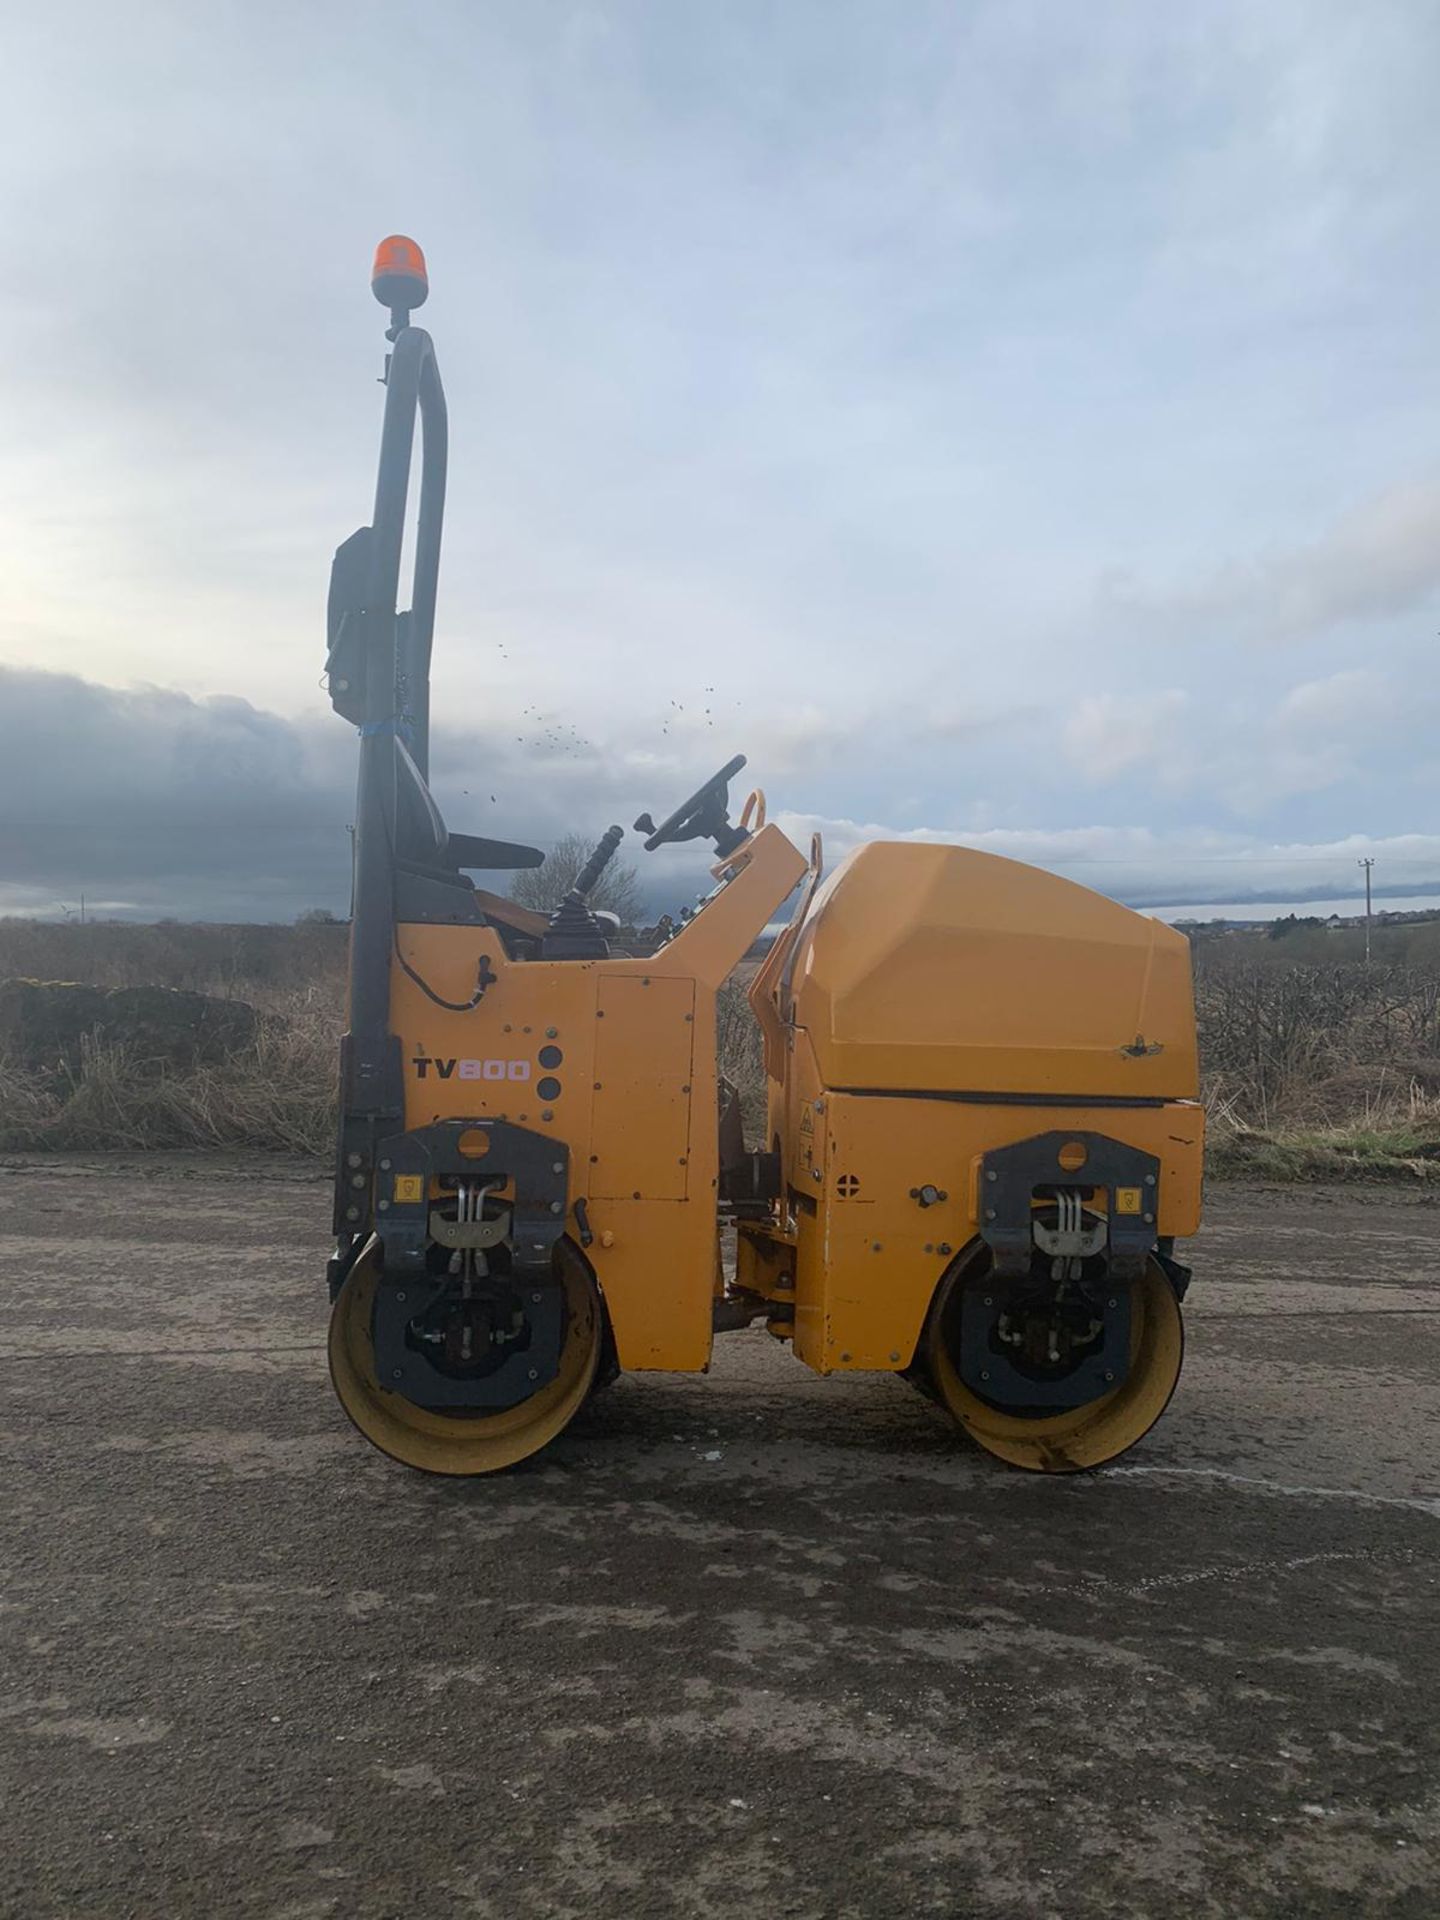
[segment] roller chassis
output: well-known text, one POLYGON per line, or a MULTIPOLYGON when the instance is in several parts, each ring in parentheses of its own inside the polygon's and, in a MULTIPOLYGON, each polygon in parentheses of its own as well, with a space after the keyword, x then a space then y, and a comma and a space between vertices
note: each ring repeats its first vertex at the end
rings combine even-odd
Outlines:
POLYGON ((1193 1097, 1193 1018, 1173 943, 1157 963, 1135 916, 1017 864, 957 849, 869 846, 825 882, 818 835, 806 860, 772 824, 757 793, 731 825, 727 784, 745 763, 738 755, 662 821, 637 820, 647 846, 704 838, 716 849, 715 892, 647 959, 618 954, 587 893, 624 836, 612 826, 555 914, 540 918, 474 886, 467 873, 538 864, 537 849, 448 831, 429 792, 429 681, 449 426, 433 344, 408 318, 426 296, 418 248, 395 238, 375 289, 393 309, 374 521, 340 546, 332 578, 328 667, 333 705, 360 731, 350 983, 336 1158, 330 1361, 340 1401, 367 1439, 409 1465, 440 1473, 494 1472, 543 1447, 618 1369, 704 1369, 714 1334, 760 1321, 817 1373, 881 1368, 912 1378, 988 1451, 1015 1466, 1055 1473, 1101 1464, 1138 1440, 1169 1401, 1184 1353, 1174 1239, 1198 1221, 1200 1114, 1193 1097), (763 1146, 747 1152, 733 1101, 717 1130, 714 994, 796 885, 799 902, 748 993, 764 1037, 769 1110, 763 1146), (998 1040, 969 1019, 977 982, 924 959, 973 925, 981 942, 1012 941, 1015 966, 987 958, 998 1040), (396 611, 416 423, 424 430, 412 607, 396 611), (1058 988, 1072 1024, 1052 1057, 1025 1036, 1058 988), (1094 965, 1108 946, 1142 984, 1128 1007, 1094 965), (721 1209, 738 1227, 737 1271, 725 1278, 717 1260, 721 1209), (1072 965, 1026 995, 1023 974, 1063 951, 1072 965), (1080 1088, 1052 1088, 1061 1055, 1081 1060, 1080 1088), (914 1009, 933 1022, 927 1052, 915 1053, 914 1009), (1070 949, 1055 939, 1056 914, 1075 925, 1070 949))

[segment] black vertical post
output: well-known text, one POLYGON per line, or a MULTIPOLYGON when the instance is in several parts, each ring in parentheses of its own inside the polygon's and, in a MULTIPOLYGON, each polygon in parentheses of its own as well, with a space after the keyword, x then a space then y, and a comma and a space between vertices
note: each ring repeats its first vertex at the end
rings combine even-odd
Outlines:
POLYGON ((403 1124, 403 1088, 398 1044, 389 1028, 389 979, 394 936, 393 894, 397 795, 398 674, 406 672, 422 773, 428 761, 428 666, 436 597, 447 449, 444 395, 430 337, 422 329, 406 328, 397 334, 389 364, 372 528, 371 558, 362 629, 366 697, 361 726, 354 851, 354 897, 350 957, 349 1032, 346 1043, 337 1214, 349 1232, 369 1222, 368 1199, 361 1203, 358 1175, 369 1188, 370 1148, 383 1120, 389 1129, 403 1124), (421 418, 423 443, 420 518, 413 590, 412 641, 403 664, 397 653, 397 602, 417 410, 421 418))
POLYGON ((430 762, 430 677, 448 458, 448 421, 433 348, 427 364, 434 391, 428 402, 422 392, 425 409, 421 496, 417 524, 412 605, 408 623, 407 669, 411 712, 413 720, 411 753, 422 776, 428 781, 430 762))

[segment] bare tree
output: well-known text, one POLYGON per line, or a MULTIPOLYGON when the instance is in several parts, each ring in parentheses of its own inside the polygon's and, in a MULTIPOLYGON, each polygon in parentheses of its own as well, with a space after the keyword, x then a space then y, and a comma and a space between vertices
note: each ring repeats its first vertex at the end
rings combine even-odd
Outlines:
MULTIPOLYGON (((571 888, 594 848, 595 843, 580 833, 569 833, 558 839, 541 867, 519 870, 514 876, 509 891, 510 897, 523 906, 545 913, 555 908, 571 888)), ((643 894, 635 866, 613 858, 588 897, 590 906, 616 914, 622 925, 634 926, 643 915, 643 894)))

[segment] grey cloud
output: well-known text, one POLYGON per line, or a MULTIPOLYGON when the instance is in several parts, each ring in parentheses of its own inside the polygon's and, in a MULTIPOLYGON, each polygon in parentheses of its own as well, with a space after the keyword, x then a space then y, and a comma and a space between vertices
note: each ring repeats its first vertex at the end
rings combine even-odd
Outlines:
POLYGON ((798 844, 807 845, 813 832, 822 834, 828 870, 855 847, 875 839, 955 843, 1048 869, 1137 907, 1205 906, 1223 902, 1353 899, 1356 894, 1356 862, 1364 855, 1377 860, 1377 896, 1440 895, 1440 834, 1352 835, 1330 841, 1272 842, 1200 829, 1161 834, 1144 827, 1096 825, 946 833, 786 811, 778 821, 798 844))
MULTIPOLYGON (((324 713, 297 723, 235 699, 196 699, 152 689, 124 693, 58 675, 0 674, 0 887, 0 910, 44 910, 80 891, 140 916, 283 918, 309 904, 344 907, 355 749, 350 730, 324 713)), ((1116 853, 1125 830, 1101 826, 1065 832, 1004 826, 993 841, 959 830, 1015 818, 1018 793, 1040 768, 1011 767, 1008 785, 992 785, 1000 811, 946 801, 915 740, 907 758, 903 712, 875 712, 868 728, 807 728, 788 763, 771 740, 702 738, 656 751, 639 722, 629 738, 558 746, 530 721, 499 720, 487 733, 442 725, 434 742, 436 791, 453 826, 544 843, 571 827, 597 833, 613 819, 627 826, 642 806, 662 811, 734 745, 752 750, 748 776, 769 787, 772 809, 798 798, 818 806, 837 852, 859 836, 964 838, 1046 864, 1081 862, 1080 876, 1131 898, 1203 898, 1206 875, 1192 868, 1193 833, 1143 834, 1139 848, 1116 853), (870 759, 901 765, 918 783, 904 810, 859 816, 877 823, 850 831, 842 807, 863 796, 870 759)), ((1254 738, 1237 743, 1221 774, 1237 782, 1248 764, 1269 792, 1308 791, 1354 768, 1354 756, 1339 752, 1345 719, 1363 707, 1355 687, 1318 682, 1298 688, 1281 706, 1287 730, 1276 745, 1257 753, 1254 738)), ((703 865, 692 851, 646 858, 629 842, 655 907, 674 907, 704 885, 703 865)), ((1063 799, 1036 784, 1021 819, 1073 818, 1063 799)), ((960 774, 969 790, 987 790, 984 769, 971 758, 960 774)), ((1273 870, 1264 877, 1272 894, 1288 883, 1273 870)), ((1190 742, 1190 764, 1204 757, 1204 741, 1190 742)), ((986 744, 978 735, 965 744, 972 755, 986 744)), ((1302 866, 1289 880, 1310 882, 1302 866)))
MULTIPOLYGON (((355 756, 354 734, 336 718, 296 722, 232 697, 199 698, 156 688, 119 690, 66 675, 0 667, 0 911, 52 911, 84 892, 97 909, 138 917, 284 919, 313 904, 343 911, 347 903, 355 756)), ((693 779, 666 768, 645 770, 582 741, 568 750, 529 726, 510 742, 439 728, 434 759, 437 794, 454 828, 547 844, 567 829, 601 832, 612 818, 627 826, 641 807, 667 808, 712 767, 695 761, 693 779)), ((646 862, 644 878, 660 904, 679 905, 703 882, 703 860, 692 851, 646 862)))
MULTIPOLYGON (((346 908, 355 754, 354 734, 326 713, 298 723, 229 696, 199 699, 154 688, 116 690, 66 675, 0 668, 0 912, 54 913, 84 892, 94 911, 136 918, 286 919, 310 905, 346 908)), ((1216 829, 1125 824, 995 825, 898 823, 893 817, 784 809, 786 782, 771 780, 771 812, 802 847, 814 829, 823 832, 831 865, 854 846, 873 838, 954 840, 1055 869, 1136 904, 1315 897, 1352 888, 1355 858, 1375 853, 1389 887, 1421 892, 1440 886, 1440 837, 1424 834, 1276 840, 1216 829)), ((453 827, 548 845, 563 830, 600 833, 613 819, 627 827, 641 807, 665 811, 723 755, 712 734, 656 752, 637 734, 616 742, 569 741, 513 721, 486 734, 440 725, 434 755, 437 796, 453 827)), ((1295 688, 1279 712, 1301 743, 1307 729, 1325 730, 1343 711, 1382 710, 1386 691, 1363 676, 1337 677, 1295 688)), ((625 851, 638 864, 650 909, 673 909, 708 885, 704 853, 688 847, 646 857, 631 837, 625 851)), ((900 733, 894 709, 876 716, 874 739, 894 744, 900 733)), ((858 790, 860 763, 846 762, 830 788, 858 790)), ((763 748, 746 771, 763 783, 770 769, 763 748)))
POLYGON ((1417 610, 1440 591, 1440 483, 1417 483, 1390 488, 1334 520, 1312 541, 1268 550, 1227 564, 1196 585, 1164 588, 1116 576, 1104 588, 1105 610, 1159 634, 1179 631, 1193 637, 1255 637, 1278 642, 1307 640, 1351 623, 1390 620, 1417 610))
POLYGON ((346 872, 348 804, 343 756, 306 729, 234 697, 199 699, 153 687, 121 691, 68 675, 0 668, 0 880, 15 890, 11 905, 40 897, 71 899, 80 891, 129 910, 183 916, 281 917, 307 904, 334 903, 346 872))

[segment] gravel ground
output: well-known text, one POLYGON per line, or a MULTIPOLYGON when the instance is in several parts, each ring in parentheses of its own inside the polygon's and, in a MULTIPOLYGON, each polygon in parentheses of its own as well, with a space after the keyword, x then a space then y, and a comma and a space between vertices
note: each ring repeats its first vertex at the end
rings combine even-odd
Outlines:
POLYGON ((1159 1429, 1117 1469, 1059 1482, 1012 1474, 967 1449, 932 1408, 892 1379, 815 1380, 760 1331, 724 1337, 712 1376, 624 1379, 539 1460, 493 1482, 443 1483, 412 1476, 364 1447, 331 1398, 323 1358, 326 1185, 306 1169, 159 1156, 0 1165, 4 1317, 0 1324, 0 1912, 8 1916, 321 1917, 744 1916, 1435 1915, 1440 1909, 1440 1295, 1433 1202, 1388 1192, 1216 1190, 1195 1259, 1186 1378, 1159 1429))

